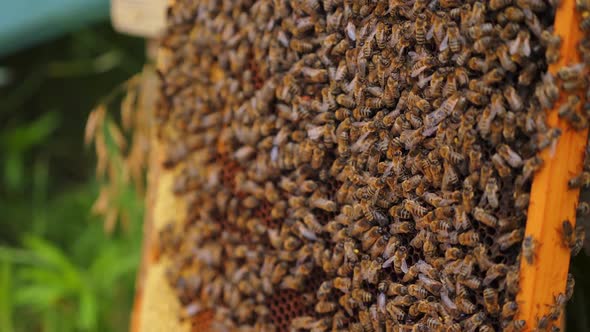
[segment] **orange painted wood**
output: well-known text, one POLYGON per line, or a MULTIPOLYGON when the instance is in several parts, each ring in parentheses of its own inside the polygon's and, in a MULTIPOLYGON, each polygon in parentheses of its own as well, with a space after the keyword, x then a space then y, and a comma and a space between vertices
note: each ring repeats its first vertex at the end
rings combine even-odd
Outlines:
MULTIPOLYGON (((557 110, 565 98, 563 94, 553 110, 548 113, 548 126, 561 128, 562 132, 555 149, 547 149, 540 154, 545 164, 533 179, 525 235, 531 236, 538 242, 535 262, 531 266, 521 259, 520 274, 520 291, 516 298, 520 308, 517 318, 527 320, 527 331, 535 327, 538 319, 548 313, 549 306, 555 302, 554 297, 565 290, 570 258, 570 251, 561 245, 561 224, 565 219, 575 222, 579 191, 569 189, 567 183, 569 179, 582 171, 584 154, 589 130, 576 131, 563 120, 558 117, 557 110)), ((560 67, 580 62, 577 45, 582 35, 579 29, 579 17, 575 9, 575 0, 562 0, 555 18, 555 33, 562 37, 561 56, 558 62, 549 66, 549 71, 555 75, 560 67)))

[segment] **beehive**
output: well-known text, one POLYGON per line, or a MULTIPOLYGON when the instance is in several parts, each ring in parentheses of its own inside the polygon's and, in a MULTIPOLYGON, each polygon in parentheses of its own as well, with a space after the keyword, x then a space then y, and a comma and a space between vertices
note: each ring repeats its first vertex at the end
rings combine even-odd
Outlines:
MULTIPOLYGON (((182 318, 199 322, 194 329, 319 330, 515 331, 553 325, 562 310, 558 305, 554 315, 515 317, 518 308, 529 304, 517 302, 520 266, 535 265, 540 237, 527 238, 521 255, 533 176, 547 161, 563 151, 561 137, 584 137, 587 121, 573 96, 584 88, 583 65, 564 66, 555 76, 563 41, 551 34, 555 9, 552 3, 540 1, 399 1, 381 2, 310 0, 288 2, 279 1, 201 2, 177 1, 168 10, 169 27, 162 44, 158 70, 162 79, 159 113, 159 136, 169 154, 163 164, 177 173, 172 191, 186 204, 186 216, 160 234, 162 256, 170 259, 168 279, 184 309, 182 318), (566 131, 555 128, 556 112, 548 115, 561 92, 569 108, 559 107, 566 131)), ((577 247, 582 237, 574 234, 569 245, 577 247)))

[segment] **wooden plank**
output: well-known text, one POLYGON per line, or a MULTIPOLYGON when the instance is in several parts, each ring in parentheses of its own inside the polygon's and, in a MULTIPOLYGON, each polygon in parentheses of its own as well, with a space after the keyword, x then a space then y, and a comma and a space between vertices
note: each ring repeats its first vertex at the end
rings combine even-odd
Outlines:
POLYGON ((111 19, 113 27, 118 31, 126 34, 148 38, 158 37, 165 27, 166 19, 166 14, 167 0, 111 0, 111 19))
MULTIPOLYGON (((555 106, 548 114, 548 123, 550 127, 560 128, 562 132, 555 148, 547 149, 540 154, 545 164, 533 179, 525 236, 531 236, 538 242, 535 262, 531 266, 522 259, 520 269, 520 291, 516 298, 520 308, 517 318, 527 320, 527 331, 535 327, 539 318, 547 314, 557 295, 565 291, 570 259, 570 251, 561 245, 561 225, 565 219, 575 222, 579 190, 569 190, 567 183, 569 179, 582 171, 584 154, 588 134, 588 130, 576 131, 563 120, 558 117, 557 110, 567 97, 562 94, 555 106)), ((562 0, 555 18, 555 33, 561 36, 562 42, 559 62, 549 65, 549 71, 555 75, 560 67, 580 62, 577 45, 582 35, 579 29, 579 17, 575 9, 575 0, 562 0)), ((560 326, 559 322, 555 325, 560 326)))

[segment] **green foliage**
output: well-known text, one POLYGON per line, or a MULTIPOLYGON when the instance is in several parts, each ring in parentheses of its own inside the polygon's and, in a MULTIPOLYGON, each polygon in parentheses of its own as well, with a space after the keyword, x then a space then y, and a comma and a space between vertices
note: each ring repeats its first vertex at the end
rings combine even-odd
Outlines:
POLYGON ((113 93, 122 82, 141 70, 144 51, 143 42, 115 34, 107 23, 77 32, 67 37, 0 60, 0 69, 8 79, 0 83, 0 230, 0 331, 127 331, 134 288, 135 274, 140 257, 141 223, 143 215, 143 198, 130 186, 126 184, 115 198, 115 205, 129 217, 125 228, 118 227, 110 234, 105 233, 102 219, 90 213, 102 185, 95 180, 93 153, 83 144, 84 126, 90 110, 113 93))

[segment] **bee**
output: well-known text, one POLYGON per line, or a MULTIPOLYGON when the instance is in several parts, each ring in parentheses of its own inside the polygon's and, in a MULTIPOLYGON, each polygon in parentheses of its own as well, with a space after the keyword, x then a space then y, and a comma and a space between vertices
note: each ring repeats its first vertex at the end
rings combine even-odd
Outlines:
POLYGON ((402 189, 406 192, 413 191, 422 181, 422 176, 418 175, 416 175, 407 179, 402 182, 402 189))
POLYGON ((296 52, 301 53, 307 53, 311 52, 314 48, 314 44, 311 43, 303 40, 297 39, 291 39, 290 44, 289 42, 289 47, 296 52))
POLYGON ((511 4, 512 2, 512 0, 491 0, 489 4, 490 9, 494 11, 497 11, 511 4))
POLYGON ((503 158, 497 153, 496 153, 492 156, 491 160, 494 167, 500 176, 501 178, 505 178, 511 175, 512 173, 511 169, 506 164, 503 158))
POLYGON ((314 199, 310 199, 310 205, 313 207, 329 212, 335 212, 337 208, 337 204, 333 201, 323 198, 319 197, 314 199))
POLYGON ((414 29, 415 36, 417 44, 419 45, 423 45, 426 41, 427 26, 428 22, 427 21, 427 17, 424 13, 420 13, 416 18, 414 29))
POLYGON ((317 326, 317 319, 313 317, 309 316, 300 316, 293 318, 291 322, 291 328, 295 329, 296 330, 303 329, 310 330, 317 326))
POLYGON ((449 325, 446 330, 448 332, 458 332, 462 331, 462 328, 460 324, 458 323, 453 323, 449 325))
POLYGON ((517 55, 526 57, 530 56, 531 52, 530 41, 530 33, 525 30, 521 30, 513 41, 509 42, 509 51, 511 55, 517 55))
POLYGON ((504 70, 504 69, 498 67, 493 69, 486 73, 483 77, 483 81, 488 85, 494 84, 502 81, 504 78, 506 74, 504 70))
POLYGON ((372 302, 373 298, 373 296, 371 293, 361 289, 352 289, 351 295, 353 300, 359 303, 368 303, 372 302))
POLYGON ((335 330, 341 329, 346 325, 347 319, 345 313, 341 310, 339 310, 333 315, 332 320, 332 329, 335 330))
POLYGON ((570 300, 573 294, 575 285, 575 280, 573 275, 574 274, 568 273, 568 278, 567 278, 565 295, 567 300, 570 300))
POLYGON ((479 235, 475 232, 471 230, 460 234, 459 233, 458 240, 461 245, 474 247, 478 244, 479 240, 479 235))
POLYGON ((522 172, 524 180, 527 180, 531 178, 533 174, 541 168, 543 164, 543 160, 539 157, 535 156, 531 158, 524 161, 523 167, 523 171, 522 172))
POLYGON ((467 287, 473 290, 478 290, 481 286, 481 279, 478 278, 473 276, 468 276, 470 277, 462 277, 460 278, 460 282, 467 287))
POLYGON ((380 272, 382 268, 383 260, 379 257, 375 259, 366 259, 361 261, 360 266, 361 279, 366 281, 371 284, 377 284, 378 273, 380 272))
POLYGON ((504 96, 510 107, 512 111, 517 112, 521 111, 523 108, 523 102, 521 98, 516 91, 513 86, 507 86, 504 90, 504 96))
POLYGON ((559 69, 557 73, 557 75, 561 80, 566 81, 578 80, 581 78, 585 65, 582 63, 572 65, 568 66, 564 66, 559 69))
POLYGON ((496 279, 498 278, 506 275, 508 271, 508 267, 504 264, 500 263, 492 266, 486 271, 486 276, 483 281, 483 285, 487 286, 496 279))
POLYGON ((312 16, 316 15, 318 10, 320 9, 320 5, 321 5, 319 0, 304 0, 292 5, 294 10, 305 13, 310 16, 312 16))
POLYGON ((584 79, 580 79, 576 80, 564 81, 561 85, 563 90, 567 92, 575 92, 582 89, 586 88, 588 82, 584 79))
POLYGON ((590 204, 587 202, 579 202, 577 207, 576 208, 576 213, 579 215, 585 216, 589 214, 590 214, 590 204))
POLYGON ((558 113, 559 117, 568 119, 572 119, 580 102, 580 98, 576 95, 569 95, 565 103, 561 104, 558 110, 558 113))
POLYGON ((538 67, 536 63, 532 62, 530 62, 522 69, 518 77, 518 84, 520 85, 527 86, 531 85, 533 81, 538 73, 538 67))
POLYGON ((536 250, 537 244, 535 239, 531 236, 526 236, 523 241, 522 246, 522 252, 524 256, 526 262, 530 265, 532 265, 536 256, 536 250))
POLYGON ((500 306, 498 303, 498 293, 495 289, 491 288, 486 288, 483 292, 483 297, 486 308, 486 311, 493 315, 499 312, 500 310, 500 306))
POLYGON ((305 281, 301 278, 290 275, 285 275, 279 285, 280 290, 281 289, 289 289, 297 291, 301 290, 304 286, 303 281, 305 281))
POLYGON ((569 220, 564 220, 562 223, 561 234, 561 238, 562 244, 564 248, 571 249, 574 245, 576 240, 575 235, 574 228, 569 220))
POLYGON ((282 278, 287 274, 289 266, 286 262, 281 262, 276 265, 275 266, 270 277, 270 279, 273 284, 277 284, 281 282, 282 278))
POLYGON ((567 220, 563 222, 562 238, 562 242, 565 247, 570 249, 573 256, 577 255, 583 246, 585 239, 585 231, 582 225, 575 228, 575 233, 572 229, 571 223, 567 220))
POLYGON ((397 306, 407 307, 415 303, 416 299, 416 298, 410 295, 399 295, 394 297, 391 301, 391 303, 397 306))
POLYGON ((469 60, 472 52, 470 48, 463 48, 459 54, 457 55, 456 60, 455 59, 457 65, 461 67, 465 66, 469 60))
POLYGON ((518 310, 518 304, 514 301, 510 301, 506 303, 502 306, 502 310, 501 315, 502 319, 508 320, 512 319, 517 312, 518 310))
POLYGON ((407 287, 408 294, 414 297, 419 299, 423 299, 427 297, 428 295, 428 293, 425 288, 422 287, 415 284, 412 284, 407 287))
POLYGON ((459 28, 455 22, 451 21, 452 22, 447 23, 447 30, 448 46, 453 53, 457 53, 461 50, 462 44, 459 28))
POLYGON ((384 235, 377 239, 377 241, 373 244, 369 250, 369 253, 372 258, 376 258, 382 255, 382 254, 387 246, 389 238, 389 236, 388 235, 384 235))
MULTIPOLYGON (((499 189, 496 178, 490 177, 486 184, 484 194, 487 201, 489 205, 493 208, 497 208, 499 205, 498 191, 499 189)), ((475 219, 491 227, 495 227, 497 220, 495 221, 492 219, 496 218, 491 215, 485 216, 486 212, 481 209, 478 210, 481 212, 474 212, 479 213, 479 217, 483 220, 479 220, 476 216, 475 219)))
POLYGON ((294 251, 300 248, 302 244, 302 241, 299 239, 295 237, 291 236, 288 236, 284 241, 283 245, 285 250, 290 251, 294 251))
POLYGON ((508 332, 519 332, 524 330, 526 326, 526 321, 524 320, 512 320, 514 321, 510 321, 504 328, 503 331, 508 332))
POLYGON ((481 135, 485 137, 489 135, 490 133, 491 125, 496 115, 496 114, 491 107, 485 107, 479 120, 477 124, 477 128, 481 135))
POLYGON ((338 65, 335 72, 334 76, 334 80, 338 81, 336 82, 341 82, 347 77, 348 73, 348 68, 346 62, 343 60, 341 60, 338 65))
POLYGON ((367 250, 376 242, 378 238, 382 236, 383 232, 383 229, 379 226, 374 226, 366 232, 361 236, 361 244, 362 248, 366 251, 367 250))
POLYGON ((560 293, 555 297, 554 304, 551 305, 549 310, 549 314, 548 316, 550 320, 556 320, 560 317, 562 312, 565 307, 567 301, 567 297, 564 293, 560 293))
MULTIPOLYGON (((501 40, 510 40, 516 37, 519 31, 520 31, 520 27, 519 23, 509 22, 501 29, 499 33, 501 40)), ((516 59, 516 57, 511 59, 516 59)))
MULTIPOLYGON (((479 151, 472 149, 468 152, 469 166, 469 172, 471 173, 475 173, 479 170, 481 169, 482 165, 481 161, 482 157, 482 153, 479 151)), ((463 188, 465 189, 472 185, 471 184, 467 185, 464 183, 463 188)), ((468 183, 467 179, 466 180, 468 183)))
POLYGON ((323 300, 321 300, 317 302, 315 306, 315 310, 316 312, 321 314, 330 313, 336 310, 337 306, 338 305, 334 302, 327 301, 323 300))
POLYGON ((337 269, 336 274, 339 276, 347 276, 353 273, 357 263, 345 262, 337 269))
POLYGON ((327 70, 323 69, 319 69, 307 67, 303 67, 300 72, 304 78, 304 82, 315 83, 322 83, 327 82, 328 78, 328 74, 327 70))
POLYGON ((388 212, 390 216, 394 218, 405 219, 410 219, 412 215, 408 210, 401 205, 394 205, 394 206, 390 208, 388 212))
POLYGON ((423 283, 423 287, 429 292, 432 294, 439 295, 441 290, 443 286, 441 282, 432 279, 423 274, 419 274, 418 279, 423 283))
MULTIPOLYGON (((456 77, 453 72, 447 76, 445 83, 443 87, 442 92, 443 97, 448 97, 456 93, 458 88, 457 85, 457 81, 456 77)), ((446 110, 449 111, 446 113, 450 113, 451 109, 446 110)))
POLYGON ((442 188, 443 190, 447 190, 451 189, 451 186, 455 185, 458 181, 459 177, 457 173, 451 164, 445 161, 444 166, 444 171, 442 181, 442 188))
POLYGON ((519 280, 519 274, 517 270, 513 269, 509 270, 506 274, 506 279, 505 277, 507 291, 511 294, 516 294, 518 290, 519 280))
POLYGON ((472 26, 468 28, 467 32, 470 37, 475 40, 485 35, 487 35, 491 34, 494 30, 493 24, 491 23, 485 23, 473 26, 472 26))
POLYGON ((473 100, 478 103, 473 103, 479 105, 484 104, 484 97, 474 94, 474 92, 485 95, 491 95, 494 90, 491 85, 491 84, 486 82, 482 80, 477 80, 473 79, 469 81, 469 87, 471 95, 466 96, 469 101, 473 100), (483 100, 475 100, 478 98, 483 100))
POLYGON ((545 315, 537 319, 537 324, 535 329, 533 330, 536 331, 546 331, 549 324, 549 316, 547 315, 545 315))
POLYGON ((422 217, 428 212, 427 209, 414 200, 405 200, 404 205, 405 210, 409 211, 408 212, 416 217, 422 217))
POLYGON ((322 282, 318 288, 316 292, 318 299, 326 300, 328 298, 332 291, 333 287, 333 281, 331 280, 327 280, 323 282, 322 282))
MULTIPOLYGON (((426 319, 426 326, 429 330, 436 331, 440 330, 442 328, 442 324, 443 324, 440 318, 433 318, 431 317, 426 319)), ((434 309, 431 309, 427 314, 434 316, 436 313, 434 309)), ((431 307, 433 306, 428 306, 431 307)))
POLYGON ((463 251, 461 249, 454 247, 450 247, 445 250, 445 259, 448 261, 454 261, 462 258, 464 255, 463 251))
POLYGON ((486 316, 483 312, 479 312, 474 314, 470 317, 468 318, 464 321, 464 326, 467 331, 473 331, 478 327, 483 324, 486 318, 486 316))
POLYGON ((542 108, 546 110, 553 108, 553 103, 557 100, 552 98, 548 95, 548 91, 544 86, 538 85, 535 89, 535 96, 539 102, 542 108))
POLYGON ((393 222, 390 227, 390 232, 394 234, 405 234, 410 233, 414 231, 413 223, 409 222, 393 222))
POLYGON ((361 235, 367 232, 371 227, 375 226, 373 221, 370 220, 366 218, 363 218, 358 221, 353 223, 348 227, 349 231, 349 234, 354 237, 360 236, 361 235))
POLYGON ((383 251, 382 256, 385 259, 389 259, 393 254, 396 250, 399 245, 400 241, 399 240, 396 236, 390 234, 389 239, 385 248, 383 251))
POLYGON ((436 208, 439 207, 445 207, 449 206, 455 202, 455 201, 459 199, 451 198, 447 198, 441 197, 434 193, 426 192, 422 195, 422 199, 426 202, 436 208))
POLYGON ((499 237, 498 236, 497 242, 499 245, 501 250, 505 250, 523 240, 523 230, 519 229, 518 229, 511 232, 504 234, 499 237))
POLYGON ((341 94, 336 97, 336 102, 346 108, 351 109, 355 107, 356 105, 356 103, 353 97, 349 95, 343 94, 341 94))
MULTIPOLYGON (((346 39, 342 39, 332 48, 331 52, 332 54, 337 56, 341 56, 346 53, 346 52, 350 47, 350 42, 346 39)), ((349 66, 347 71, 351 72, 349 66)))
POLYGON ((578 175, 568 180, 568 187, 571 189, 578 188, 582 188, 582 187, 586 188, 590 187, 590 172, 583 172, 578 175))
POLYGON ((439 152, 441 156, 442 157, 447 161, 452 163, 453 164, 458 164, 464 161, 465 158, 461 154, 454 151, 452 149, 449 145, 443 145, 442 147, 441 145, 439 152))
POLYGON ((386 310, 389 315, 393 319, 397 322, 400 322, 404 320, 405 315, 405 311, 395 305, 393 301, 389 301, 386 305, 386 310))
POLYGON ((437 309, 435 305, 427 300, 421 300, 416 303, 410 307, 410 313, 413 309, 418 312, 416 313, 418 314, 422 313, 433 317, 437 315, 437 309))
POLYGON ((399 247, 391 258, 390 258, 383 264, 383 268, 387 268, 388 267, 393 263, 394 268, 395 272, 399 274, 408 272, 408 269, 406 261, 407 252, 407 248, 403 247, 399 247))
POLYGON ((401 284, 392 282, 388 280, 382 280, 378 285, 377 289, 382 293, 384 293, 389 296, 404 295, 408 294, 407 293, 407 287, 401 284))
POLYGON ((431 257, 435 256, 437 249, 436 243, 431 240, 431 238, 427 238, 423 245, 423 251, 425 256, 427 257, 431 257))
POLYGON ((433 73, 430 80, 429 85, 426 91, 425 90, 425 94, 427 97, 431 97, 433 98, 441 96, 442 90, 443 85, 445 77, 439 72, 438 71, 434 73, 433 73))
POLYGON ((490 325, 481 325, 479 328, 479 332, 492 332, 496 330, 490 325))
MULTIPOLYGON (((494 40, 491 36, 484 36, 482 37, 477 39, 473 45, 473 49, 478 53, 483 54, 493 46, 494 40)), ((489 68, 489 66, 486 60, 486 64, 485 68, 489 68)), ((482 70, 483 72, 487 72, 487 70, 485 71, 482 70)), ((476 58, 472 58, 472 60, 474 59, 476 58)))
POLYGON ((452 226, 451 225, 448 221, 444 220, 436 220, 430 224, 430 227, 431 231, 437 233, 443 231, 441 232, 446 232, 448 233, 451 229, 452 226))
POLYGON ((346 23, 345 31, 346 35, 351 41, 355 42, 356 40, 356 28, 353 22, 352 21, 348 21, 347 25, 346 23))
POLYGON ((576 256, 580 251, 583 248, 585 239, 585 230, 583 226, 577 226, 575 230, 575 241, 571 249, 571 255, 576 256))
POLYGON ((478 207, 477 206, 474 210, 473 215, 476 220, 489 227, 495 228, 497 226, 498 220, 497 218, 483 209, 478 207))
POLYGON ((514 200, 514 206, 515 208, 524 210, 529 204, 529 203, 531 196, 529 193, 525 193, 520 190, 516 190, 513 194, 514 200))
POLYGON ((382 305, 373 304, 369 309, 369 311, 371 319, 372 328, 376 331, 382 329, 382 326, 385 322, 386 317, 385 316, 385 300, 383 300, 382 305))
POLYGON ((516 168, 522 166, 523 162, 523 161, 520 155, 519 155, 507 145, 506 144, 502 144, 497 149, 498 153, 511 167, 516 168))

